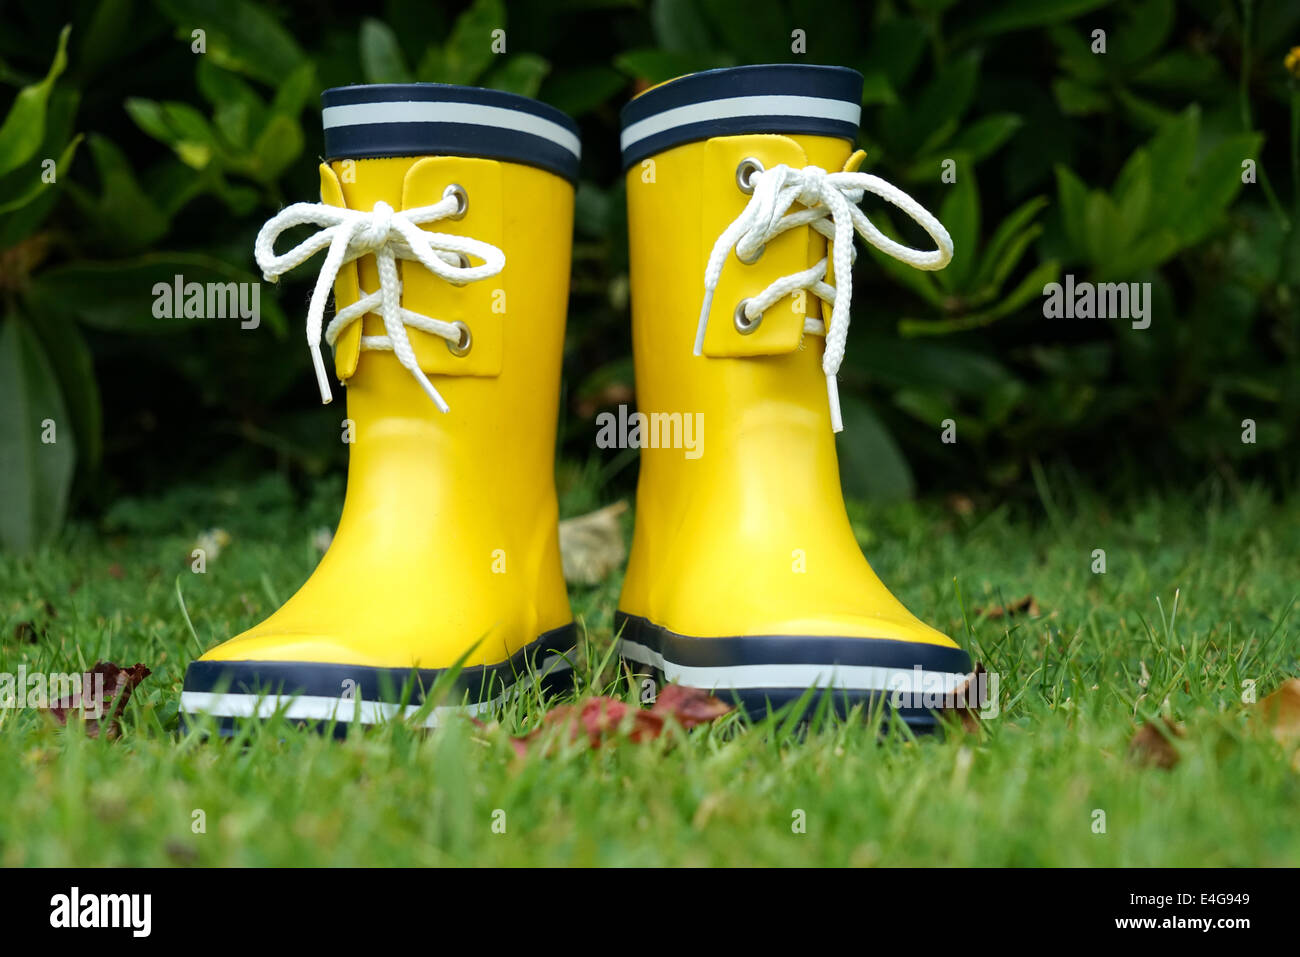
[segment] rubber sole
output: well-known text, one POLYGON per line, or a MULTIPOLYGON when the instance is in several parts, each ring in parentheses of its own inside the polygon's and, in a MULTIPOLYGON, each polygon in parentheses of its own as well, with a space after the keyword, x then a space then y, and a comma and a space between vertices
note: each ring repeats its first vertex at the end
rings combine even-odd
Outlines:
POLYGON ((572 624, 547 632, 499 664, 464 667, 452 678, 452 669, 382 668, 329 663, 270 661, 195 661, 187 668, 181 698, 182 727, 188 724, 187 718, 202 715, 211 716, 221 734, 232 734, 240 718, 265 719, 279 713, 292 722, 323 728, 333 722, 336 735, 345 734, 350 724, 376 725, 402 717, 420 726, 433 727, 450 714, 475 715, 491 711, 517 691, 520 683, 538 677, 545 692, 561 692, 573 687, 572 658, 576 643, 576 627, 572 624), (425 714, 426 695, 439 686, 439 697, 457 704, 435 705, 425 714))
POLYGON ((755 721, 803 697, 810 688, 816 689, 805 715, 815 714, 823 696, 841 717, 857 706, 894 712, 914 730, 931 730, 937 723, 937 714, 953 706, 971 673, 971 657, 962 649, 888 639, 770 635, 708 638, 682 636, 638 616, 617 612, 615 620, 620 656, 634 673, 709 691, 722 698, 733 700, 755 721))

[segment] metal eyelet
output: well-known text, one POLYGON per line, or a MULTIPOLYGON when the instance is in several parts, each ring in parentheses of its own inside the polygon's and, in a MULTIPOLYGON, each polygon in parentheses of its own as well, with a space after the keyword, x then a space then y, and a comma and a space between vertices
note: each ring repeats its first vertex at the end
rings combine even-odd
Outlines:
POLYGON ((457 341, 444 340, 451 354, 458 357, 462 357, 469 353, 473 345, 472 335, 468 326, 463 321, 457 321, 452 324, 459 330, 460 335, 457 341))
POLYGON ((741 255, 738 249, 736 251, 736 257, 742 264, 749 265, 754 264, 765 253, 765 244, 758 248, 750 258, 746 258, 741 255))
POLYGON ((740 191, 746 194, 752 194, 754 190, 753 176, 766 170, 760 161, 752 157, 747 157, 740 162, 736 169, 736 182, 740 191))
POLYGON ((467 214, 469 203, 467 192, 462 186, 456 183, 452 183, 447 186, 443 193, 443 198, 454 195, 458 202, 457 211, 445 218, 453 220, 460 220, 467 214))
POLYGON ((738 303, 734 312, 733 321, 736 330, 742 335, 749 335, 757 329, 763 320, 762 314, 751 320, 747 316, 745 312, 746 305, 750 300, 746 297, 738 303))

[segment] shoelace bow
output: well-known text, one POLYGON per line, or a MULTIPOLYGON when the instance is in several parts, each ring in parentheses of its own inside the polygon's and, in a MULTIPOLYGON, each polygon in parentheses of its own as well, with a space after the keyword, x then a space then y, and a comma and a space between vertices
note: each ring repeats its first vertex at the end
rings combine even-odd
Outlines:
POLYGON ((395 260, 416 260, 432 273, 452 283, 462 284, 498 275, 506 265, 504 251, 488 243, 464 236, 425 231, 419 225, 458 216, 463 199, 450 192, 436 204, 400 211, 381 201, 369 212, 322 204, 300 203, 290 205, 264 224, 255 241, 255 258, 266 280, 272 282, 322 249, 329 248, 309 301, 306 334, 323 403, 333 400, 321 350, 323 317, 327 300, 341 266, 372 253, 376 258, 381 288, 373 293, 362 292, 358 301, 338 311, 323 334, 331 348, 341 333, 368 312, 376 312, 383 318, 386 336, 362 336, 361 349, 391 350, 443 413, 450 408, 418 364, 406 331, 407 326, 459 343, 463 331, 459 325, 434 319, 401 307, 402 285, 395 260), (322 228, 284 254, 276 255, 273 245, 282 232, 304 223, 322 228), (465 265, 469 256, 482 261, 479 265, 465 265))
POLYGON ((948 265, 953 253, 952 239, 941 223, 910 196, 877 176, 856 172, 829 173, 813 165, 797 170, 783 164, 766 170, 754 169, 748 181, 754 193, 743 211, 720 235, 711 252, 705 274, 705 292, 694 349, 695 356, 701 355, 714 294, 727 258, 733 247, 741 261, 753 262, 769 240, 793 228, 807 225, 833 242, 832 251, 836 287, 826 283, 827 257, 806 270, 779 278, 745 303, 744 314, 749 321, 758 320, 767 308, 798 289, 805 289, 833 306, 829 323, 806 317, 804 333, 826 336, 823 362, 833 429, 837 432, 843 429, 836 378, 843 359, 849 323, 852 292, 852 265, 857 255, 853 243, 854 231, 883 252, 920 270, 938 270, 948 265), (857 205, 869 191, 902 210, 926 230, 939 248, 926 252, 905 246, 884 235, 857 205), (788 212, 796 201, 805 208, 788 212))

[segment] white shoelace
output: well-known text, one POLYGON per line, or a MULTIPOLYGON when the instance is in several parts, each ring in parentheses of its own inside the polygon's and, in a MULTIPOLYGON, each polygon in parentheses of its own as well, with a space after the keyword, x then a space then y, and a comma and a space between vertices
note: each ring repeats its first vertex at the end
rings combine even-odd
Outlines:
POLYGON ((504 251, 488 243, 468 237, 422 230, 420 224, 456 217, 462 210, 462 199, 450 191, 439 203, 398 212, 381 200, 370 213, 322 204, 299 203, 288 206, 262 226, 255 242, 255 256, 266 280, 272 282, 325 247, 329 248, 312 293, 307 316, 307 338, 323 403, 333 400, 321 350, 324 308, 341 266, 372 253, 376 258, 381 289, 369 294, 363 290, 357 302, 338 311, 323 336, 331 347, 345 328, 371 311, 381 315, 387 335, 361 337, 361 349, 391 350, 442 412, 448 412, 448 405, 420 367, 406 332, 407 325, 457 344, 462 339, 463 327, 401 308, 402 285, 395 260, 416 260, 435 275, 458 285, 498 275, 506 265, 504 251), (275 254, 274 244, 282 232, 304 223, 321 227, 317 232, 282 255, 275 254), (460 265, 471 256, 481 261, 481 265, 460 265))
POLYGON ((776 302, 800 288, 833 305, 828 326, 819 319, 805 318, 804 333, 826 336, 823 363, 833 428, 837 433, 843 429, 836 378, 843 360, 850 316, 854 231, 883 252, 920 270, 939 270, 952 259, 953 243, 942 224, 910 196, 877 176, 856 172, 829 173, 813 165, 797 170, 783 164, 767 170, 755 169, 747 180, 754 193, 742 213, 720 235, 709 258, 705 276, 705 292, 694 349, 695 356, 701 356, 712 300, 726 260, 733 247, 741 261, 753 262, 767 241, 793 228, 808 225, 833 242, 834 276, 840 290, 826 283, 827 258, 805 270, 777 279, 759 294, 748 299, 744 308, 745 319, 755 323, 776 302), (881 233, 857 206, 868 191, 898 207, 926 230, 938 248, 932 251, 917 250, 898 243, 881 233), (796 201, 805 208, 787 212, 796 201))

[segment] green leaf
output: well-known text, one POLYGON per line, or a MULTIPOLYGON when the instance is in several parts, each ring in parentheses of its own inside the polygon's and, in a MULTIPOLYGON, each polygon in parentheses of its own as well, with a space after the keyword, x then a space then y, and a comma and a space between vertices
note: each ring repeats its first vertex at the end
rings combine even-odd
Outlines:
POLYGON ((251 77, 273 87, 305 61, 305 56, 291 34, 263 7, 245 0, 155 0, 156 5, 177 27, 177 38, 192 44, 195 30, 202 30, 208 56, 218 65, 251 77))
MULTIPOLYGON (((28 201, 0 217, 0 249, 8 248, 36 232, 53 210, 62 191, 76 186, 69 174, 73 156, 67 152, 74 139, 73 126, 80 99, 77 91, 61 87, 52 93, 47 110, 44 141, 39 148, 39 155, 44 158, 61 152, 67 155, 56 162, 56 184, 41 184, 44 188, 28 201)), ((39 181, 42 170, 38 164, 31 164, 0 178, 0 196, 15 196, 25 193, 33 181, 39 181)))
POLYGON ((362 71, 367 83, 411 83, 412 76, 395 33, 388 25, 376 19, 367 17, 361 22, 359 42, 362 71))
POLYGON ((44 137, 47 104, 55 82, 67 65, 66 48, 71 26, 65 26, 60 34, 54 59, 45 77, 41 82, 22 89, 15 99, 0 129, 0 177, 32 159, 42 142, 44 137))
MULTIPOLYGON (((42 270, 32 282, 27 301, 33 314, 48 312, 69 315, 94 328, 117 333, 168 334, 192 330, 197 326, 225 324, 231 335, 257 335, 255 330, 241 330, 238 318, 159 318, 154 315, 155 302, 159 299, 158 284, 173 284, 178 274, 187 283, 253 283, 259 281, 252 273, 211 256, 186 253, 151 253, 136 258, 109 262, 78 261, 42 270)), ((284 323, 283 315, 264 283, 258 300, 264 324, 284 323)))
POLYGON ((1041 231, 1040 227, 1031 228, 1030 224, 1047 203, 1047 198, 1040 196, 1029 200, 1007 215, 1000 224, 985 249, 973 287, 978 290, 988 287, 996 290, 1015 267, 1028 245, 1041 231))
MULTIPOLYGON (((1195 158, 1199 134, 1199 108, 1193 105, 1173 120, 1163 125, 1146 147, 1153 176, 1161 184, 1183 184, 1190 174, 1195 158)), ((1173 218, 1174 210, 1186 201, 1181 189, 1162 188, 1153 195, 1148 221, 1167 222, 1173 218)))
POLYGON ((246 149, 254 133, 264 125, 267 111, 263 101, 241 77, 216 65, 208 58, 200 57, 196 77, 200 91, 213 107, 213 125, 233 148, 246 149))
POLYGON ((44 178, 44 169, 34 168, 28 186, 11 199, 0 202, 0 215, 16 211, 34 202, 48 191, 55 191, 62 181, 59 177, 68 173, 77 149, 83 138, 82 134, 78 134, 67 145, 55 164, 55 181, 47 183, 44 178))
POLYGON ((273 184, 288 166, 301 155, 304 145, 304 138, 297 120, 283 114, 277 114, 272 117, 255 142, 252 152, 254 167, 249 171, 251 178, 266 184, 273 184))
POLYGON ((573 117, 582 116, 616 96, 627 83, 626 77, 616 70, 603 66, 575 68, 548 74, 539 91, 540 98, 573 117))
POLYGON ((78 458, 84 471, 94 472, 98 468, 102 452, 102 415, 99 390, 90 349, 74 320, 55 313, 43 313, 31 323, 33 330, 41 341, 55 373, 70 416, 77 444, 78 458))
POLYGON ((927 44, 927 28, 920 20, 909 18, 891 18, 881 23, 873 30, 868 54, 862 64, 866 69, 861 72, 880 71, 886 77, 892 89, 897 89, 908 83, 919 64, 927 44))
POLYGON ((489 73, 484 85, 490 88, 503 90, 532 98, 536 97, 543 81, 550 70, 550 64, 541 56, 531 53, 515 54, 489 73))
POLYGON ((1133 238, 1125 232, 1118 208, 1109 195, 1099 190, 1094 190, 1088 195, 1084 208, 1084 227, 1085 247, 1092 262, 1103 263, 1112 261, 1118 251, 1123 249, 1133 238))
POLYGON ((614 58, 614 65, 627 75, 653 85, 687 74, 717 67, 730 65, 734 62, 724 54, 706 54, 690 55, 676 54, 652 48, 625 51, 614 58))
POLYGON ((185 164, 197 170, 202 170, 208 166, 218 149, 216 138, 206 118, 193 107, 185 103, 175 102, 160 103, 140 98, 130 98, 124 103, 127 112, 140 128, 152 137, 169 146, 185 164))
POLYGON ((869 406, 856 396, 842 396, 843 431, 836 436, 843 490, 846 497, 871 501, 894 502, 911 498, 915 485, 910 467, 894 439, 869 406))
POLYGON ((1120 23, 1110 34, 1107 55, 1114 56, 1120 63, 1133 64, 1148 61, 1164 44, 1173 26, 1174 13, 1172 0, 1131 0, 1121 6, 1120 23))
POLYGON ((152 244, 166 232, 170 224, 169 217, 159 210, 138 185, 128 159, 112 142, 97 134, 91 134, 88 145, 96 166, 101 186, 99 197, 93 197, 78 184, 71 184, 69 192, 94 231, 101 237, 114 240, 124 252, 130 252, 152 244))
POLYGON ((1086 249, 1084 222, 1088 191, 1085 185, 1069 168, 1062 164, 1056 164, 1054 168, 1058 187, 1058 202, 1065 233, 1076 254, 1083 255, 1086 249))
POLYGON ((1184 245, 1194 244, 1205 238, 1219 222, 1223 212, 1242 189, 1243 160, 1258 159, 1263 140, 1261 134, 1248 132, 1227 136, 1199 162, 1187 185, 1181 206, 1181 215, 1174 216, 1170 225, 1179 235, 1184 245))
POLYGON ((962 37, 977 38, 1002 34, 1072 19, 1113 2, 1113 0, 1001 0, 1001 2, 980 4, 980 12, 961 32, 962 37))
POLYGON ((1106 95, 1092 87, 1067 77, 1058 77, 1052 81, 1051 87, 1058 105, 1063 113, 1070 116, 1081 116, 1104 112, 1109 108, 1110 101, 1106 95))
POLYGON ((1126 163, 1116 181, 1114 194, 1125 236, 1134 238, 1145 229, 1152 196, 1152 179, 1149 153, 1142 149, 1137 149, 1126 163))
POLYGON ((863 74, 863 87, 862 102, 863 106, 877 104, 894 104, 898 102, 898 97, 888 77, 881 71, 869 71, 863 74))
POLYGON ((903 157, 912 157, 921 152, 927 143, 933 144, 941 139, 934 134, 937 129, 954 130, 956 123, 969 107, 978 85, 979 61, 977 54, 970 52, 939 71, 919 96, 883 109, 880 120, 881 134, 893 152, 903 157))
POLYGON ((854 373, 865 377, 869 382, 890 388, 939 389, 962 395, 980 396, 1014 380, 1006 367, 992 358, 964 348, 925 340, 905 341, 892 336, 854 336, 848 360, 854 373))
POLYGON ((953 240, 954 252, 952 260, 946 268, 937 272, 936 277, 944 288, 951 290, 965 289, 968 278, 973 274, 978 259, 976 253, 980 228, 980 204, 973 174, 967 170, 955 184, 947 188, 947 194, 941 206, 939 218, 945 225, 953 240))
POLYGON ((492 32, 506 27, 506 13, 502 0, 477 0, 457 19, 447 43, 443 46, 441 67, 443 83, 472 84, 487 70, 495 55, 492 50, 492 32))
POLYGON ((272 112, 296 118, 301 114, 308 101, 316 94, 317 83, 314 63, 304 62, 280 83, 271 105, 272 112))
POLYGON ((39 342, 23 321, 12 315, 0 329, 0 438, 0 498, 0 546, 16 551, 27 551, 51 537, 62 524, 75 462, 75 437, 54 371, 39 342), (53 442, 41 441, 49 423, 53 424, 53 442))
POLYGON ((899 321, 899 334, 905 337, 948 335, 984 327, 1023 308, 1036 298, 1041 298, 1045 285, 1054 281, 1059 273, 1059 264, 1054 259, 1041 264, 1031 272, 1005 297, 994 307, 985 311, 967 314, 956 318, 939 320, 921 320, 906 318, 899 321))
POLYGON ((708 21, 720 40, 691 52, 702 53, 715 49, 724 49, 734 54, 740 62, 755 63, 781 62, 792 57, 791 28, 800 24, 789 20, 779 3, 756 3, 751 0, 699 0, 708 12, 708 21))
POLYGON ((1008 113, 998 113, 983 117, 963 129, 950 143, 953 150, 966 152, 973 160, 980 160, 992 154, 1023 126, 1023 120, 1019 115, 1008 113))
POLYGON ((701 13, 701 8, 697 0, 653 0, 650 10, 650 19, 655 38, 661 48, 671 53, 690 54, 708 53, 714 46, 709 29, 701 13))

